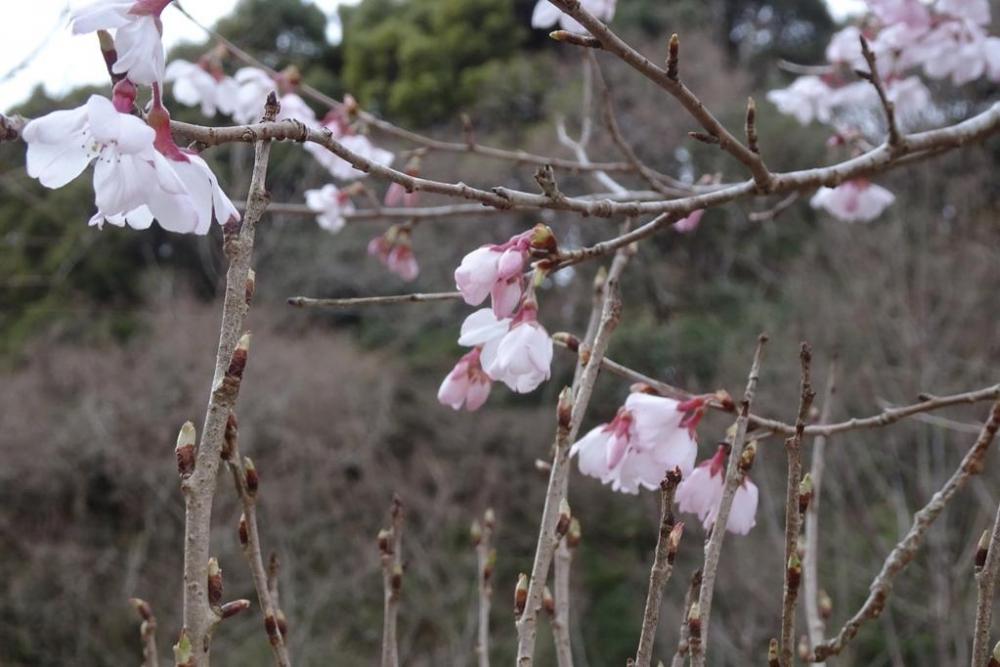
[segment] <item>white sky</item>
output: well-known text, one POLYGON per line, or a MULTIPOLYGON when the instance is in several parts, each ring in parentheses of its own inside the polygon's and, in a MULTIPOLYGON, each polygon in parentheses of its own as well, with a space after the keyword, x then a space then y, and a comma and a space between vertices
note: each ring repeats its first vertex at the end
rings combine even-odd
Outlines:
MULTIPOLYGON (((103 82, 106 78, 106 70, 93 34, 76 36, 70 34, 66 8, 89 4, 89 0, 21 0, 23 9, 19 10, 15 19, 0 22, 0 70, 0 111, 6 110, 27 98, 36 85, 42 83, 49 94, 59 94, 79 85, 103 82), (24 61, 26 66, 9 76, 24 61)), ((171 5, 163 12, 164 40, 167 48, 181 41, 202 41, 206 35, 171 5)), ((182 5, 203 24, 211 25, 232 10, 238 0, 188 0, 182 5)), ((841 17, 852 11, 865 8, 863 0, 827 0, 834 15, 841 17)), ((333 18, 337 4, 352 4, 359 0, 310 0, 333 18)), ((334 40, 339 40, 339 25, 332 22, 327 35, 334 40)))

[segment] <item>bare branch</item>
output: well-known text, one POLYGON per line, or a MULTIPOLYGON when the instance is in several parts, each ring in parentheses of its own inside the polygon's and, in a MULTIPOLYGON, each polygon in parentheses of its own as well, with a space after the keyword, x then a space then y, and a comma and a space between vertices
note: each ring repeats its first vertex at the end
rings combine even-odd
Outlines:
POLYGON ((641 632, 635 660, 636 667, 650 667, 652 654, 662 601, 663 589, 670 578, 673 568, 673 564, 683 529, 683 523, 675 523, 673 508, 674 495, 681 480, 680 468, 668 472, 661 484, 661 515, 653 565, 651 569, 641 632))
POLYGON ((380 531, 378 538, 383 576, 384 594, 384 608, 381 667, 399 667, 397 628, 398 613, 403 573, 403 563, 401 551, 403 516, 403 506, 398 496, 394 496, 390 510, 390 528, 380 531))
POLYGON ((692 667, 704 667, 706 655, 705 644, 708 637, 710 616, 713 598, 715 580, 724 538, 733 500, 737 489, 742 480, 740 469, 740 461, 747 438, 750 409, 756 391, 764 345, 768 336, 761 334, 758 340, 738 418, 735 423, 735 428, 726 473, 725 484, 715 523, 705 547, 705 555, 702 581, 697 602, 691 606, 698 611, 695 616, 700 628, 700 637, 692 637, 690 643, 692 667))
POLYGON ((785 441, 787 460, 787 483, 785 517, 785 541, 784 562, 786 569, 783 585, 783 595, 780 642, 780 660, 782 667, 791 667, 793 663, 793 648, 795 624, 795 609, 802 569, 798 554, 798 543, 802 514, 800 507, 800 486, 802 478, 801 447, 806 422, 815 394, 812 389, 810 373, 811 361, 811 347, 803 341, 800 352, 801 370, 800 396, 795 433, 785 441))
POLYGON ((301 296, 289 297, 286 302, 291 306, 302 307, 352 308, 357 306, 401 304, 408 303, 423 303, 441 301, 451 301, 463 299, 460 292, 443 292, 441 293, 414 293, 397 295, 345 298, 313 298, 301 296))
POLYGON ((690 615, 692 605, 697 603, 699 593, 702 581, 702 573, 700 569, 693 573, 684 599, 683 612, 678 636, 679 636, 677 649, 671 663, 671 667, 683 667, 690 650, 690 627, 687 621, 690 615))
POLYGON ((129 600, 141 619, 140 632, 140 636, 143 647, 143 660, 140 667, 158 667, 158 654, 156 646, 156 638, 155 634, 157 623, 151 607, 148 603, 141 599, 137 598, 133 598, 129 600))
MULTIPOLYGON (((913 524, 904 538, 893 548, 870 587, 870 594, 860 609, 849 619, 836 636, 815 647, 810 658, 813 662, 820 662, 831 656, 839 654, 856 635, 861 626, 867 621, 878 617, 884 609, 895 576, 900 572, 915 558, 929 528, 954 496, 972 477, 982 471, 986 454, 1000 424, 1000 400, 993 404, 989 418, 984 424, 977 440, 967 453, 959 466, 945 484, 922 509, 915 514, 913 524)), ((981 651, 984 644, 980 642, 975 647, 981 651)))
MULTIPOLYGON (((1000 507, 998 507, 996 517, 987 548, 985 561, 977 576, 977 606, 973 644, 973 665, 986 665, 989 651, 989 636, 992 618, 992 612, 997 574, 1000 569, 1000 507)), ((1000 401, 995 406, 991 420, 984 429, 984 434, 989 432, 989 439, 993 437, 1000 422, 1000 401)))
POLYGON ((490 667, 490 613, 493 589, 492 584, 492 579, 496 558, 496 552, 493 546, 493 537, 495 529, 495 516, 492 509, 487 509, 484 513, 481 524, 478 520, 473 523, 471 534, 477 557, 478 623, 478 629, 476 649, 479 667, 490 667))
POLYGON ((857 72, 859 76, 870 82, 875 89, 885 113, 888 130, 888 143, 890 147, 897 149, 903 145, 903 138, 898 129, 896 120, 894 103, 889 99, 877 66, 877 58, 875 54, 870 48, 867 40, 863 35, 859 35, 862 54, 869 67, 869 72, 857 72))

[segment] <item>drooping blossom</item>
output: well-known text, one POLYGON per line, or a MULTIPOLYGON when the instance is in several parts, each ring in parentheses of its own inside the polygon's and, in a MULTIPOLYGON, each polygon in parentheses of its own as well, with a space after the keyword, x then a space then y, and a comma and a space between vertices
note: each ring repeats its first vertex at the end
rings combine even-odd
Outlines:
POLYGON ((353 212, 355 207, 348 194, 331 183, 320 188, 305 191, 306 203, 309 209, 319 214, 316 219, 320 227, 334 233, 340 231, 345 225, 344 214, 353 212))
POLYGON ((105 220, 120 226, 126 224, 138 229, 148 228, 154 216, 161 220, 161 225, 172 231, 193 232, 195 214, 186 187, 165 158, 154 147, 155 131, 138 118, 122 111, 132 107, 136 89, 127 79, 116 85, 115 103, 99 96, 91 96, 85 105, 71 110, 57 111, 27 123, 22 135, 27 145, 27 172, 48 188, 60 188, 80 175, 91 162, 96 162, 93 179, 97 212, 90 220, 91 225, 101 226, 105 220))
POLYGON ((700 225, 701 220, 705 212, 705 209, 700 209, 691 213, 684 218, 674 223, 673 228, 680 233, 693 233, 700 225))
POLYGON ((505 384, 513 391, 520 393, 529 393, 550 377, 550 369, 553 353, 553 343, 548 333, 537 319, 537 306, 530 302, 523 305, 511 322, 509 331, 494 345, 484 345, 481 361, 489 377, 505 384))
POLYGON ((983 27, 970 20, 955 20, 942 23, 933 29, 922 41, 920 47, 924 55, 923 62, 924 72, 931 78, 950 78, 954 85, 963 85, 986 75, 992 80, 1000 80, 1000 38, 988 36, 983 27))
POLYGON ((813 208, 822 208, 838 219, 848 222, 867 222, 876 218, 890 205, 894 202, 895 196, 888 190, 865 179, 854 179, 841 184, 835 188, 821 187, 811 198, 810 203, 813 208))
POLYGON ((165 56, 161 38, 162 32, 161 13, 171 0, 98 0, 76 10, 72 13, 71 23, 73 34, 83 34, 103 30, 115 30, 114 40, 117 59, 112 68, 113 73, 124 75, 134 83, 148 85, 162 81, 164 77, 165 56))
POLYGON ((490 350, 485 354, 490 358, 495 357, 496 348, 511 326, 512 318, 497 318, 491 309, 483 308, 472 313, 464 320, 460 330, 459 344, 468 347, 478 346, 490 350))
POLYGON ((826 58, 831 63, 842 63, 856 69, 865 68, 867 64, 863 56, 860 43, 861 31, 857 26, 848 26, 833 35, 826 49, 826 58))
POLYGON ((236 71, 234 78, 238 86, 237 94, 234 101, 232 114, 235 121, 239 123, 250 123, 259 120, 262 114, 265 102, 269 93, 279 91, 276 83, 268 73, 258 68, 252 67, 245 67, 236 71))
MULTIPOLYGON (((577 455, 580 473, 597 478, 617 491, 636 494, 640 488, 657 489, 668 471, 678 468, 683 476, 690 474, 698 451, 694 431, 698 418, 692 415, 701 411, 691 403, 684 404, 674 400, 633 391, 612 422, 596 427, 571 447, 570 456, 577 455)), ((698 406, 703 405, 703 399, 698 399, 698 406)))
POLYGON ((782 113, 792 115, 803 125, 810 124, 814 119, 824 123, 829 122, 833 105, 833 89, 819 77, 810 75, 799 77, 788 88, 769 91, 767 97, 782 113))
POLYGON ((201 112, 207 116, 213 116, 218 112, 226 114, 233 114, 238 93, 239 84, 231 77, 225 76, 220 69, 203 59, 196 64, 183 60, 174 60, 166 67, 165 80, 173 83, 173 96, 179 102, 187 106, 200 106, 201 112))
POLYGON ((409 282, 415 279, 419 273, 419 267, 411 248, 410 231, 406 226, 393 225, 385 234, 371 239, 367 247, 368 254, 378 259, 384 266, 404 280, 409 282))
MULTIPOLYGON (((561 28, 570 32, 583 33, 588 32, 581 24, 547 0, 539 0, 534 8, 531 21, 532 27, 538 29, 550 28, 558 22, 561 28)), ((610 22, 613 18, 616 6, 617 0, 582 0, 580 4, 583 9, 604 22, 610 22)))
POLYGON ((555 242, 550 230, 542 224, 515 236, 503 244, 483 246, 467 254, 454 273, 457 288, 468 305, 480 305, 488 296, 492 296, 492 306, 498 317, 506 317, 512 314, 520 301, 523 290, 523 275, 528 259, 535 248, 551 249, 555 242))
MULTIPOLYGON (((727 445, 720 445, 715 455, 697 466, 690 475, 683 479, 677 489, 676 498, 680 512, 696 514, 706 530, 712 527, 717 519, 724 491, 727 456, 727 445)), ((726 527, 729 532, 740 535, 746 535, 754 526, 759 494, 757 486, 747 477, 743 478, 734 495, 726 527)))
MULTIPOLYGON (((390 207, 415 207, 419 202, 419 198, 420 194, 418 190, 409 191, 402 185, 396 182, 394 182, 389 185, 384 198, 384 205, 390 207)), ((404 170, 407 175, 415 177, 419 174, 420 164, 420 158, 416 156, 409 160, 404 170)))
POLYGON ((488 398, 492 385, 492 381, 482 368, 480 361, 481 348, 477 347, 462 356, 451 372, 445 377, 438 391, 438 399, 441 404, 450 406, 453 410, 460 410, 463 406, 468 411, 474 411, 481 407, 488 398))

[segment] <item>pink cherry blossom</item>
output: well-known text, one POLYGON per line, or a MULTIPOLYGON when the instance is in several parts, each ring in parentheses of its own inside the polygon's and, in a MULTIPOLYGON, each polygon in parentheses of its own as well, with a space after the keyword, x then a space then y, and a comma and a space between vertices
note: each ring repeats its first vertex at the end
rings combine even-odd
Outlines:
POLYGON ((378 259, 384 266, 404 280, 409 282, 415 279, 419 273, 419 267, 411 247, 409 230, 405 227, 393 226, 383 235, 374 238, 369 242, 367 250, 368 254, 378 259))
POLYGON ((920 0, 868 0, 868 4, 874 14, 882 24, 888 26, 900 24, 913 28, 924 28, 930 25, 931 19, 929 12, 920 0))
MULTIPOLYGON (((726 446, 721 444, 714 456, 698 465, 690 475, 683 479, 677 490, 676 498, 681 512, 696 514, 706 530, 712 527, 717 520, 724 489, 726 463, 727 459, 726 446)), ((759 494, 757 488, 749 478, 745 477, 735 492, 726 528, 729 532, 740 535, 746 535, 754 526, 759 494)))
POLYGON ((826 50, 826 59, 832 63, 842 63, 854 68, 865 68, 867 64, 862 54, 860 43, 861 30, 855 26, 849 26, 834 34, 826 50))
POLYGON ((345 226, 344 214, 353 212, 355 208, 347 193, 341 190, 331 183, 320 188, 305 191, 306 203, 309 209, 320 214, 316 218, 320 227, 331 232, 338 232, 345 226))
POLYGON ((693 233, 700 225, 701 220, 705 212, 705 209, 700 209, 693 212, 684 218, 674 223, 673 228, 680 233, 693 233))
POLYGON ((520 301, 523 291, 523 273, 530 254, 534 229, 513 237, 503 244, 483 246, 467 254, 454 274, 457 287, 468 305, 477 305, 483 302, 489 294, 492 298, 493 308, 498 317, 506 317, 512 314, 520 301))
MULTIPOLYGON (((531 21, 532 27, 538 29, 550 28, 558 22, 561 28, 568 31, 579 33, 586 33, 587 31, 581 24, 547 0, 539 0, 534 8, 531 21)), ((585 10, 604 22, 610 22, 614 16, 617 0, 581 0, 581 7, 585 10)))
POLYGON ((835 188, 821 187, 810 200, 812 208, 822 208, 838 219, 848 222, 868 222, 879 216, 895 199, 894 195, 886 189, 863 179, 856 179, 843 183, 835 188))
POLYGON ((99 0, 74 11, 71 20, 73 34, 81 34, 102 30, 115 30, 114 39, 117 59, 112 68, 113 73, 124 75, 135 83, 149 85, 155 82, 163 82, 165 59, 161 36, 162 26, 159 16, 170 0, 99 0))
POLYGON ((553 353, 553 342, 545 329, 537 320, 537 306, 529 303, 524 305, 512 322, 510 330, 500 339, 498 345, 484 347, 482 358, 483 367, 493 380, 504 382, 510 389, 518 393, 526 393, 532 391, 550 377, 550 369, 553 353))
POLYGON ((214 116, 217 111, 227 114, 233 113, 238 86, 233 78, 225 76, 220 72, 212 72, 204 62, 194 63, 183 60, 174 60, 166 67, 165 80, 173 83, 173 97, 179 102, 187 106, 200 106, 201 112, 207 116, 214 116))
POLYGON ((257 121, 261 118, 265 101, 269 93, 278 90, 278 86, 272 77, 265 71, 254 67, 245 67, 236 71, 234 78, 239 87, 234 101, 232 114, 235 121, 239 123, 249 123, 257 121))
POLYGON ((801 76, 793 82, 788 88, 769 91, 767 97, 778 109, 782 113, 792 115, 803 125, 810 124, 814 119, 824 123, 829 122, 833 105, 832 88, 817 76, 801 76))
POLYGON ((474 411, 481 407, 487 399, 491 390, 492 382, 483 370, 480 361, 481 348, 476 347, 461 358, 450 373, 446 376, 439 389, 438 394, 439 402, 457 411, 464 406, 467 411, 474 411))
MULTIPOLYGON (((345 133, 337 139, 344 147, 363 158, 382 166, 389 166, 393 161, 395 156, 392 152, 378 147, 366 136, 352 133, 345 133)), ((304 146, 334 177, 344 181, 355 180, 366 175, 363 171, 354 168, 350 163, 336 155, 321 145, 313 143, 309 143, 304 146)))
POLYGON ((497 318, 492 309, 484 308, 472 313, 464 320, 460 330, 459 344, 467 347, 478 346, 490 350, 486 353, 489 358, 495 357, 496 348, 510 329, 512 322, 511 318, 497 318))

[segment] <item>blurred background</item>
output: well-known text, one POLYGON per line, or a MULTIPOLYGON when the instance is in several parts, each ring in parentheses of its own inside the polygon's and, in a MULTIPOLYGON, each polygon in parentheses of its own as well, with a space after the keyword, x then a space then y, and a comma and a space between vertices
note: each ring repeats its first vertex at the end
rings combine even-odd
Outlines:
MULTIPOLYGON (((290 295, 342 297, 453 289, 452 272, 466 251, 546 221, 568 247, 612 237, 619 222, 547 213, 422 222, 412 236, 422 271, 414 285, 403 283, 365 255, 365 246, 389 224, 360 221, 331 236, 309 217, 268 215, 257 231, 257 297, 248 322, 255 339, 239 405, 241 449, 255 461, 262 480, 259 509, 264 545, 283 559, 281 586, 293 658, 301 665, 371 664, 379 652, 382 590, 375 537, 395 491, 408 507, 400 653, 404 665, 472 665, 475 639, 475 555, 468 538, 469 522, 489 506, 498 513, 493 659, 513 661, 514 629, 509 602, 517 573, 530 568, 545 485, 533 462, 549 456, 556 394, 572 378, 572 357, 556 356, 552 380, 530 396, 516 396, 499 387, 479 414, 455 413, 436 402, 436 387, 462 351, 454 341, 468 307, 450 302, 329 312, 296 310, 284 305, 290 295)), ((183 515, 172 450, 179 424, 203 414, 217 337, 224 266, 218 229, 206 238, 87 226, 93 198, 89 177, 57 191, 45 190, 24 173, 24 145, 2 144, 0 159, 0 665, 121 665, 139 662, 138 623, 126 600, 137 595, 154 605, 163 656, 179 632, 183 515)), ((872 224, 849 225, 810 209, 804 198, 773 219, 753 221, 750 214, 776 202, 744 202, 709 211, 695 234, 663 233, 644 243, 624 276, 624 318, 608 356, 691 391, 742 390, 757 333, 771 334, 760 384, 758 412, 792 422, 798 395, 798 342, 813 343, 817 388, 837 355, 840 369, 834 419, 870 414, 918 396, 970 390, 997 382, 1000 334, 996 312, 1000 275, 998 142, 895 171, 879 180, 898 201, 872 224)), ((461 140, 460 112, 472 117, 478 142, 570 158, 555 136, 554 118, 580 126, 581 55, 528 28, 534 0, 367 0, 333 9, 298 0, 240 0, 216 23, 218 31, 277 70, 294 63, 310 84, 337 98, 351 92, 369 111, 433 136, 461 140)), ((761 149, 771 167, 782 171, 830 163, 847 155, 826 147, 829 130, 779 115, 763 94, 794 79, 777 62, 818 63, 837 22, 823 0, 621 0, 613 26, 643 52, 660 61, 670 32, 682 36, 682 78, 729 127, 741 127, 746 96, 757 98, 761 149)), ((820 578, 833 603, 828 636, 858 609, 887 552, 970 447, 988 406, 983 404, 831 440, 821 513, 820 578)), ((973 481, 929 532, 928 544, 899 580, 884 615, 866 627, 837 664, 936 665, 968 663, 974 604, 973 553, 1000 500, 996 453, 973 481)), ((620 664, 635 651, 658 520, 658 495, 622 496, 573 471, 569 498, 585 534, 573 565, 573 640, 578 666, 620 664)), ((762 490, 757 527, 746 537, 727 537, 712 623, 713 665, 761 663, 780 623, 785 449, 776 438, 762 443, 752 476, 762 490)), ((678 106, 619 62, 601 57, 625 134, 645 162, 668 174, 744 179, 739 167, 718 150, 686 139, 693 123, 678 106)), ((255 597, 235 532, 240 511, 226 476, 217 495, 213 549, 225 570, 226 598, 255 597)), ((596 263, 540 292, 541 319, 550 331, 584 331, 596 263)), ((430 153, 422 172, 438 179, 533 189, 532 167, 430 153)), ((670 662, 688 578, 701 561, 703 531, 690 516, 674 575, 666 590, 656 655, 670 662)), ((304 190, 327 182, 324 170, 296 145, 275 145, 268 179, 274 202, 302 202, 304 190)), ((271 657, 256 609, 221 625, 214 642, 219 665, 268 665, 271 657)), ((20 83, 3 89, 0 109, 32 117, 80 102, 107 87, 40 86, 26 96, 20 83)), ((997 96, 986 80, 959 88, 931 80, 938 125, 967 117, 997 96)), ((252 154, 246 146, 228 146, 206 153, 234 201, 246 194, 252 154)), ((628 383, 603 375, 583 428, 609 420, 628 392, 628 383)), ((170 55, 194 60, 214 43, 190 23, 170 55)), ((704 456, 724 433, 729 419, 710 414, 699 431, 704 456)), ((589 151, 594 160, 620 159, 600 126, 589 151)), ((564 193, 594 189, 585 175, 561 174, 564 193)), ((550 635, 542 625, 537 664, 553 664, 550 635)), ((168 99, 175 119, 205 121, 168 99)), ((409 148, 372 136, 397 152, 409 148)), ((907 129, 928 126, 917 114, 907 129)))

